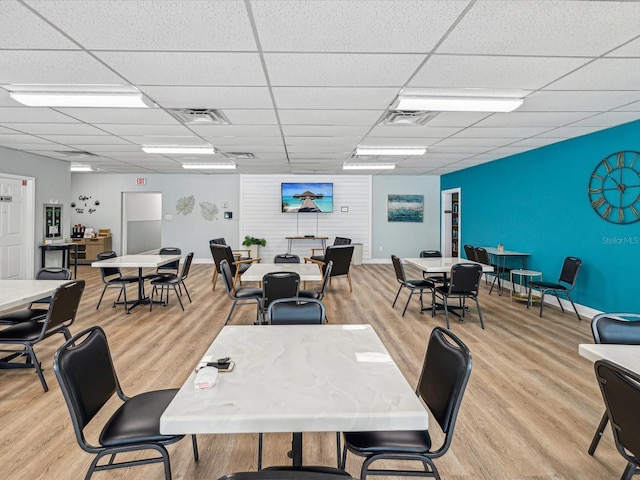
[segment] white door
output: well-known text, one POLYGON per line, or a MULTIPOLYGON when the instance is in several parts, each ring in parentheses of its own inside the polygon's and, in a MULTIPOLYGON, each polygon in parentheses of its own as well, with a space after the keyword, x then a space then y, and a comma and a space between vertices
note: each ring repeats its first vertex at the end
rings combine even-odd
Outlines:
POLYGON ((27 264, 25 260, 27 253, 25 249, 25 224, 27 216, 27 203, 26 194, 27 188, 24 181, 20 179, 5 177, 0 177, 0 279, 28 279, 26 269, 27 264))

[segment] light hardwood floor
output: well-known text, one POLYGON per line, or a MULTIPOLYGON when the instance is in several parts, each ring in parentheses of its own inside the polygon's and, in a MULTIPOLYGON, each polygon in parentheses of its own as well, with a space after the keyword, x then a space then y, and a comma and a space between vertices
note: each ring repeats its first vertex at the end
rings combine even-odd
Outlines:
MULTIPOLYGON (((486 328, 481 330, 474 307, 463 323, 453 320, 451 328, 469 347, 473 356, 473 369, 450 451, 436 463, 444 480, 559 479, 618 479, 626 463, 615 450, 610 431, 606 432, 594 458, 586 453, 591 437, 604 409, 591 364, 577 354, 578 343, 591 343, 589 318, 579 322, 573 313, 561 313, 557 307, 545 308, 545 316, 539 319, 537 307, 529 311, 522 302, 509 303, 509 296, 489 295, 484 283, 481 298, 486 328)), ((102 285, 97 271, 87 266, 79 267, 78 276, 88 281, 78 318, 71 328, 73 334, 91 325, 101 325, 106 331, 119 377, 126 393, 135 394, 149 389, 179 387, 222 327, 230 305, 220 278, 215 292, 211 290, 212 265, 193 265, 187 282, 193 301, 183 313, 174 298, 168 307, 156 307, 151 313, 141 306, 127 316, 121 307, 110 308, 117 290, 109 291, 99 311, 95 307, 102 285)), ((51 367, 54 352, 63 341, 60 335, 35 346, 51 391, 44 393, 33 370, 4 370, 0 372, 0 478, 15 480, 58 479, 83 479, 92 457, 78 447, 66 407, 51 367)), ((405 316, 401 318, 401 305, 390 308, 397 286, 391 265, 359 265, 352 269, 353 293, 349 293, 346 279, 336 279, 329 288, 325 303, 330 323, 371 323, 412 386, 417 382, 429 334, 434 325, 444 325, 444 315, 419 314, 419 300, 413 299, 405 316)), ((257 435, 199 435, 200 461, 195 464, 188 439, 169 447, 174 480, 215 480, 227 472, 255 470, 257 435)), ((305 463, 335 465, 335 438, 334 434, 305 434, 305 463)), ((291 435, 265 434, 264 465, 286 465, 291 435)), ((97 480, 163 478, 161 465, 152 465, 95 474, 97 480)), ((255 316, 254 307, 238 307, 231 324, 251 324, 255 316)), ((346 468, 352 475, 359 476, 360 459, 350 455, 346 468)), ((398 303, 407 301, 405 292, 398 303)), ((95 428, 89 437, 98 436, 95 428)))

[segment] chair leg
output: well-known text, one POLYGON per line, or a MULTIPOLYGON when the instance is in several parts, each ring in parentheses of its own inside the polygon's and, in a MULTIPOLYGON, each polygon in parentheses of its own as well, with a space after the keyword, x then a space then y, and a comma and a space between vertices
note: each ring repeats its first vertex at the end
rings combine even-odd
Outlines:
POLYGON ((347 272, 347 277, 349 285, 350 292, 354 291, 352 289, 352 284, 350 274, 350 272, 347 272))
POLYGON ((225 321, 225 325, 227 325, 231 317, 236 306, 237 300, 234 300, 234 301, 231 308, 225 321))
POLYGON ((257 465, 257 469, 259 472, 262 468, 262 461, 263 441, 263 433, 258 433, 258 454, 257 465))
POLYGON ((191 434, 192 440, 192 444, 194 455, 194 459, 195 461, 199 461, 199 455, 197 442, 195 433, 192 436, 191 434))
POLYGON ((341 468, 340 456, 341 450, 341 434, 340 432, 336 432, 336 442, 337 450, 336 448, 337 454, 337 468, 341 468))
POLYGON ((403 286, 402 284, 401 284, 398 290, 392 305, 392 308, 394 308, 397 300, 399 296, 401 290, 403 286))
POLYGON ((476 295, 474 298, 476 303, 478 314, 480 321, 480 322, 482 329, 486 328, 484 326, 483 319, 479 302, 479 301, 476 295))
POLYGON ((560 299, 558 295, 557 291, 556 291, 551 292, 555 295, 560 307, 562 312, 564 312, 564 308, 560 299))
POLYGON ((589 455, 593 456, 596 449, 603 434, 605 429, 608 422, 608 416, 606 410, 601 419, 588 450, 589 455))
POLYGON ((402 315, 403 316, 404 316, 410 301, 415 290, 411 289, 410 290, 410 294, 403 310, 402 315))
POLYGON ((98 303, 96 307, 98 310, 100 305, 106 290, 108 286, 106 283, 103 289, 102 293, 99 299, 98 303))
MULTIPOLYGON (((173 285, 173 290, 174 288, 175 295, 177 298, 181 307, 182 311, 184 311, 184 307, 177 289, 175 285, 173 285)), ((167 301, 168 303, 169 290, 168 286, 167 289, 167 301)))
POLYGON ((44 390, 46 392, 48 391, 48 387, 44 377, 40 363, 39 363, 32 346, 27 344, 26 343, 25 348, 27 351, 28 358, 30 358, 35 368, 44 390))
POLYGON ((187 289, 186 284, 182 281, 178 284, 179 288, 181 284, 184 288, 185 292, 186 293, 190 303, 192 303, 192 301, 189 293, 187 289))
POLYGON ((566 292, 567 296, 573 307, 574 311, 575 312, 577 316, 579 321, 581 321, 581 317, 580 316, 569 292, 566 292))
POLYGON ((540 309, 539 316, 542 317, 544 301, 544 297, 546 292, 545 290, 541 290, 540 297, 540 309))
POLYGON ((450 329, 449 312, 448 307, 447 296, 445 295, 443 295, 443 300, 445 313, 446 323, 447 329, 450 329))
POLYGON ((215 290, 216 285, 218 276, 218 270, 214 265, 214 272, 212 278, 212 290, 216 291, 215 290))
POLYGON ((626 467, 622 475, 621 480, 631 480, 635 473, 637 468, 636 464, 632 462, 629 462, 626 467))
POLYGON ((150 313, 152 310, 152 308, 154 300, 155 295, 157 290, 157 286, 155 285, 153 285, 153 286, 150 297, 150 303, 149 301, 150 307, 150 313))

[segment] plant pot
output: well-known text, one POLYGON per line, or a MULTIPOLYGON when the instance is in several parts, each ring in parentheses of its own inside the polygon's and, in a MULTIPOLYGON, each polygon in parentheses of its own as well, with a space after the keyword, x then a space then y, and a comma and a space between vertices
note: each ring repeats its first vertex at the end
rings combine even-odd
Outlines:
POLYGON ((250 251, 250 257, 253 259, 259 258, 259 249, 260 245, 256 244, 253 244, 248 247, 250 251))

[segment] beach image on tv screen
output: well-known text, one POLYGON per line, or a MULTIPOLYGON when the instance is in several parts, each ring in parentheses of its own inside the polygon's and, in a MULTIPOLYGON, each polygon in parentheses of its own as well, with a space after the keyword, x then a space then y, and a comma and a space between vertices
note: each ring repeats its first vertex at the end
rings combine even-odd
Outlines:
POLYGON ((328 213, 333 211, 333 183, 282 183, 282 212, 287 213, 328 213))

